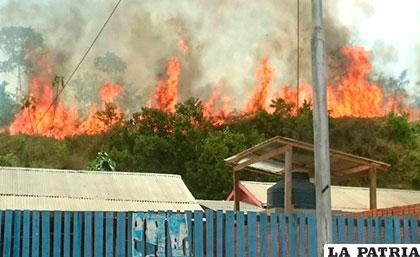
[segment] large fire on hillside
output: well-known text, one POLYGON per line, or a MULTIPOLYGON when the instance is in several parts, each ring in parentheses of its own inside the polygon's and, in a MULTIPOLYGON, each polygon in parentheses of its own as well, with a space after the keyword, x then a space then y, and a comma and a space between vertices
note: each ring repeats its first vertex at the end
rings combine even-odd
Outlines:
MULTIPOLYGON (((21 111, 9 127, 9 133, 13 135, 20 134, 38 135, 60 139, 68 136, 100 134, 107 131, 123 119, 123 114, 120 107, 116 104, 116 100, 123 90, 123 86, 109 83, 102 86, 100 93, 102 106, 92 105, 89 113, 85 119, 80 119, 77 108, 66 108, 62 101, 54 101, 55 92, 50 80, 52 73, 52 68, 48 66, 47 58, 42 58, 41 67, 43 71, 32 78, 30 85, 30 95, 21 111)), ((347 62, 345 74, 337 79, 338 84, 327 84, 328 106, 331 117, 363 117, 367 118, 384 116, 390 112, 397 113, 407 112, 416 115, 414 110, 410 110, 405 104, 405 98, 401 96, 385 96, 382 86, 369 83, 368 77, 372 69, 368 54, 364 49, 355 47, 344 47, 341 52, 347 62)), ((264 58, 256 70, 256 83, 246 103, 239 112, 247 116, 252 116, 259 110, 263 109, 271 113, 270 100, 274 98, 282 98, 287 102, 296 104, 297 92, 294 87, 283 85, 276 92, 274 83, 275 71, 268 58, 264 58)), ((167 64, 166 77, 158 79, 154 93, 148 101, 148 106, 169 113, 174 113, 176 105, 179 101, 179 91, 181 71, 181 62, 177 57, 171 57, 167 64)), ((215 87, 208 99, 203 104, 203 117, 217 125, 221 125, 233 113, 239 113, 231 104, 234 96, 223 96, 223 83, 215 87)), ((299 88, 299 105, 303 105, 304 101, 312 102, 312 86, 308 84, 301 84, 299 88)), ((180 38, 178 44, 181 51, 187 56, 188 47, 184 39, 180 38)))

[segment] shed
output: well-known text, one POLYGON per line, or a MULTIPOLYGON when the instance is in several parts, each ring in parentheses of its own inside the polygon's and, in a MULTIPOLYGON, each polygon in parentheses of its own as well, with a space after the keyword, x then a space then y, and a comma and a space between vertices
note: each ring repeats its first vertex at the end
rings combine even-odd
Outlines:
POLYGON ((0 210, 10 209, 15 210, 47 210, 70 211, 147 211, 170 210, 175 211, 198 210, 202 209, 184 183, 180 175, 145 173, 83 171, 79 170, 62 170, 23 168, 0 167, 0 210))
MULTIPOLYGON (((239 189, 240 171, 247 170, 263 173, 276 176, 284 176, 285 183, 284 204, 286 213, 292 209, 291 195, 292 189, 291 190, 292 179, 291 173, 293 169, 303 169, 308 170, 310 175, 314 177, 314 145, 289 138, 277 136, 252 147, 230 157, 224 160, 228 165, 232 167, 233 173, 233 186, 234 192, 235 210, 239 210, 238 197, 235 197, 240 193, 239 189)), ((391 165, 383 162, 331 149, 330 154, 331 179, 333 184, 354 176, 369 176, 370 183, 369 194, 370 209, 377 209, 376 176, 377 172, 382 171, 386 171, 391 165)))

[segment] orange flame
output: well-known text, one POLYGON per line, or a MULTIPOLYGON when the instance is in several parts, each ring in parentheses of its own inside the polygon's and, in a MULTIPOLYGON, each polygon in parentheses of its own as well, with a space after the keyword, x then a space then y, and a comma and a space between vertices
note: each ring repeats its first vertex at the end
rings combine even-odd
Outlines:
POLYGON ((178 98, 178 87, 179 79, 181 68, 179 60, 174 57, 169 60, 167 70, 167 74, 168 78, 167 81, 160 79, 156 88, 155 93, 155 107, 163 111, 174 113, 175 111, 175 106, 177 102, 178 98))
POLYGON ((178 43, 178 47, 186 56, 189 52, 189 48, 188 44, 185 39, 186 38, 180 37, 179 36, 178 43))
POLYGON ((263 108, 267 106, 267 98, 274 79, 274 71, 270 64, 269 65, 268 59, 263 59, 261 62, 259 67, 256 72, 256 76, 258 83, 254 88, 250 99, 244 108, 244 112, 248 114, 254 114, 259 109, 263 108))

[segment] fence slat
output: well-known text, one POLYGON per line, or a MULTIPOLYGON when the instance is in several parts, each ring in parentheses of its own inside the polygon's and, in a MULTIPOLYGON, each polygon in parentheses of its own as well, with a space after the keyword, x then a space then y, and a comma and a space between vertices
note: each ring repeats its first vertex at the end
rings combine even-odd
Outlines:
POLYGON ((369 217, 367 219, 367 242, 368 244, 372 244, 373 242, 372 237, 373 239, 373 232, 372 223, 372 219, 373 218, 369 217))
POLYGON ((223 212, 221 211, 217 211, 217 233, 216 237, 217 245, 217 257, 223 257, 223 212))
POLYGON ((81 213, 79 212, 74 212, 73 215, 73 257, 80 257, 81 255, 81 241, 82 237, 81 228, 81 213))
POLYGON ((3 257, 10 257, 11 252, 12 238, 12 230, 13 216, 13 212, 11 211, 6 211, 5 216, 4 228, 3 245, 3 257))
POLYGON ((308 256, 311 257, 316 257, 317 255, 317 247, 316 228, 316 218, 315 214, 310 214, 308 218, 308 229, 309 227, 308 236, 308 256))
POLYGON ((404 227, 404 242, 402 243, 408 244, 409 242, 409 219, 406 217, 404 217, 403 225, 404 227))
MULTIPOLYGON (((29 257, 30 251, 30 223, 31 225, 30 219, 30 215, 31 213, 27 210, 26 209, 23 213, 23 229, 22 248, 22 257, 29 257)), ((0 213, 0 220, 1 218, 1 211, 0 213)), ((0 222, 0 228, 1 226, 1 220, 0 222)))
MULTIPOLYGON (((278 249, 277 250, 278 240, 277 234, 278 218, 278 214, 274 213, 271 213, 270 216, 270 257, 277 257, 277 253, 278 249)), ((240 255, 239 255, 237 256, 242 256, 240 255)))
POLYGON ((417 219, 413 217, 413 218, 410 219, 411 233, 411 241, 413 244, 417 244, 418 243, 417 226, 417 219))
POLYGON ((94 217, 94 256, 97 257, 102 257, 103 255, 103 245, 104 231, 103 227, 104 221, 104 217, 103 212, 95 212, 94 217))
POLYGON ((47 211, 43 211, 41 214, 41 218, 42 224, 41 222, 41 227, 42 235, 41 233, 42 241, 42 247, 41 249, 42 257, 49 257, 50 253, 50 221, 49 212, 47 211))
POLYGON ((305 231, 306 225, 306 217, 302 215, 299 215, 298 219, 299 223, 299 253, 300 257, 306 257, 306 235, 305 231))
POLYGON ((225 257, 233 257, 234 253, 234 232, 235 234, 234 227, 234 212, 232 211, 227 211, 226 213, 226 217, 225 242, 225 257))
POLYGON ((289 221, 289 227, 288 225, 289 231, 289 256, 297 256, 297 247, 296 232, 297 224, 296 220, 296 216, 297 215, 293 214, 289 216, 288 215, 289 221))
POLYGON ((237 243, 236 247, 237 251, 237 256, 245 256, 245 233, 244 220, 245 222, 244 216, 244 212, 240 211, 236 213, 237 229, 237 235, 236 237, 237 243))
POLYGON ((381 231, 382 227, 381 220, 379 217, 376 217, 375 220, 375 242, 376 244, 380 244, 381 242, 381 231))
POLYGON ((286 243, 285 230, 285 226, 286 222, 285 219, 286 219, 284 215, 282 214, 280 214, 278 218, 279 218, 279 231, 280 249, 280 255, 281 257, 285 257, 286 255, 286 243))
POLYGON ((92 239, 92 213, 88 211, 86 213, 85 211, 83 216, 84 230, 83 232, 84 236, 84 253, 83 257, 92 257, 92 243, 91 245, 92 239))
MULTIPOLYGON (((2 221, 4 212, 0 210, 0 243, 4 244, 3 243, 2 238, 3 231, 2 230, 2 221)), ((1 246, 0 248, 0 253, 1 251, 1 246)))
MULTIPOLYGON (((174 240, 172 237, 174 237, 174 235, 171 237, 171 218, 173 217, 173 212, 171 211, 167 211, 166 214, 167 219, 166 234, 167 242, 166 246, 167 252, 167 257, 171 257, 173 256, 172 247, 172 243, 170 243, 174 240)), ((176 242, 178 242, 182 239, 178 239, 178 241, 176 242)), ((185 255, 184 253, 181 254, 185 255)), ((178 223, 177 221, 176 223, 178 223)))
POLYGON ((192 213, 189 211, 187 211, 185 212, 187 221, 188 240, 188 248, 190 252, 187 254, 190 256, 192 255, 193 247, 194 247, 193 236, 193 232, 192 217, 192 213))
POLYGON ((340 244, 344 244, 345 242, 345 220, 343 216, 339 216, 337 219, 338 225, 338 243, 340 244))
POLYGON ((337 217, 334 216, 332 220, 333 232, 332 234, 333 238, 333 243, 337 243, 338 239, 337 238, 337 221, 338 223, 337 217))
POLYGON ((347 243, 352 244, 355 242, 354 237, 355 233, 354 235, 354 218, 352 217, 347 217, 347 228, 348 232, 347 237, 348 235, 347 242, 347 243))
POLYGON ((20 257, 20 241, 21 223, 21 212, 19 211, 14 211, 14 223, 13 234, 14 238, 13 243, 13 256, 16 257, 20 257))
POLYGON ((131 212, 127 212, 126 215, 127 215, 126 232, 126 239, 127 237, 126 244, 126 248, 127 256, 131 257, 132 255, 132 245, 133 241, 132 234, 132 214, 131 212))
POLYGON ((65 213, 64 211, 64 226, 63 245, 63 256, 66 257, 70 257, 71 245, 70 247, 71 237, 71 213, 66 211, 65 213))
POLYGON ((122 212, 118 212, 117 215, 117 219, 116 238, 116 256, 119 257, 125 257, 125 232, 126 214, 122 212))
MULTIPOLYGON (((139 213, 133 213, 132 224, 132 228, 134 228, 133 232, 132 230, 133 236, 132 234, 133 240, 132 247, 133 257, 144 256, 145 232, 145 213, 141 212, 137 212, 139 213)), ((172 220, 172 213, 168 213, 168 224, 172 223, 171 218, 172 220)))
POLYGON ((393 219, 394 233, 394 243, 399 244, 401 243, 401 239, 400 222, 401 222, 400 218, 396 217, 393 219))
POLYGON ((56 257, 61 257, 61 235, 62 227, 61 229, 62 219, 62 213, 58 211, 56 212, 54 212, 54 225, 53 244, 53 256, 56 257))
POLYGON ((256 220, 256 213, 254 212, 249 212, 247 213, 248 229, 248 256, 257 256, 257 250, 256 248, 257 242, 256 229, 257 231, 256 220))
POLYGON ((260 236, 260 241, 259 239, 260 245, 260 256, 267 256, 267 241, 266 237, 267 237, 266 233, 267 223, 267 214, 265 213, 260 213, 260 220, 259 224, 260 236))
POLYGON ((386 217, 385 220, 385 243, 387 244, 391 244, 393 241, 393 219, 389 217, 386 217))
POLYGON ((364 218, 360 217, 358 217, 357 220, 357 241, 360 245, 361 244, 365 243, 364 234, 364 218))
POLYGON ((105 241, 105 256, 108 257, 113 257, 114 255, 114 249, 113 245, 114 241, 114 213, 112 212, 106 212, 106 216, 105 220, 106 224, 105 233, 106 234, 105 241))
POLYGON ((214 240, 214 212, 211 210, 206 210, 206 253, 206 257, 212 257, 214 256, 213 252, 214 248, 213 238, 214 240))
POLYGON ((202 257, 203 255, 203 216, 201 211, 194 211, 194 256, 198 257, 202 257))

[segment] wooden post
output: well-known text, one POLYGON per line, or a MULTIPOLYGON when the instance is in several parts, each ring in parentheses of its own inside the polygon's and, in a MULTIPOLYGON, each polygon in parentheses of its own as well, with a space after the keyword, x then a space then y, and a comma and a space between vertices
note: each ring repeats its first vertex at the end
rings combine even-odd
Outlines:
POLYGON ((290 213, 292 209, 292 176, 291 172, 292 168, 292 153, 293 149, 290 145, 285 153, 285 157, 284 176, 285 180, 284 195, 284 209, 286 214, 290 213))
POLYGON ((377 180, 376 171, 376 167, 372 166, 370 169, 369 176, 370 184, 369 191, 369 195, 370 209, 376 209, 377 207, 377 189, 376 191, 377 185, 377 180))
POLYGON ((233 180, 234 198, 234 211, 238 211, 240 210, 240 206, 239 204, 240 200, 239 196, 240 192, 239 187, 239 172, 241 171, 233 171, 233 180))

